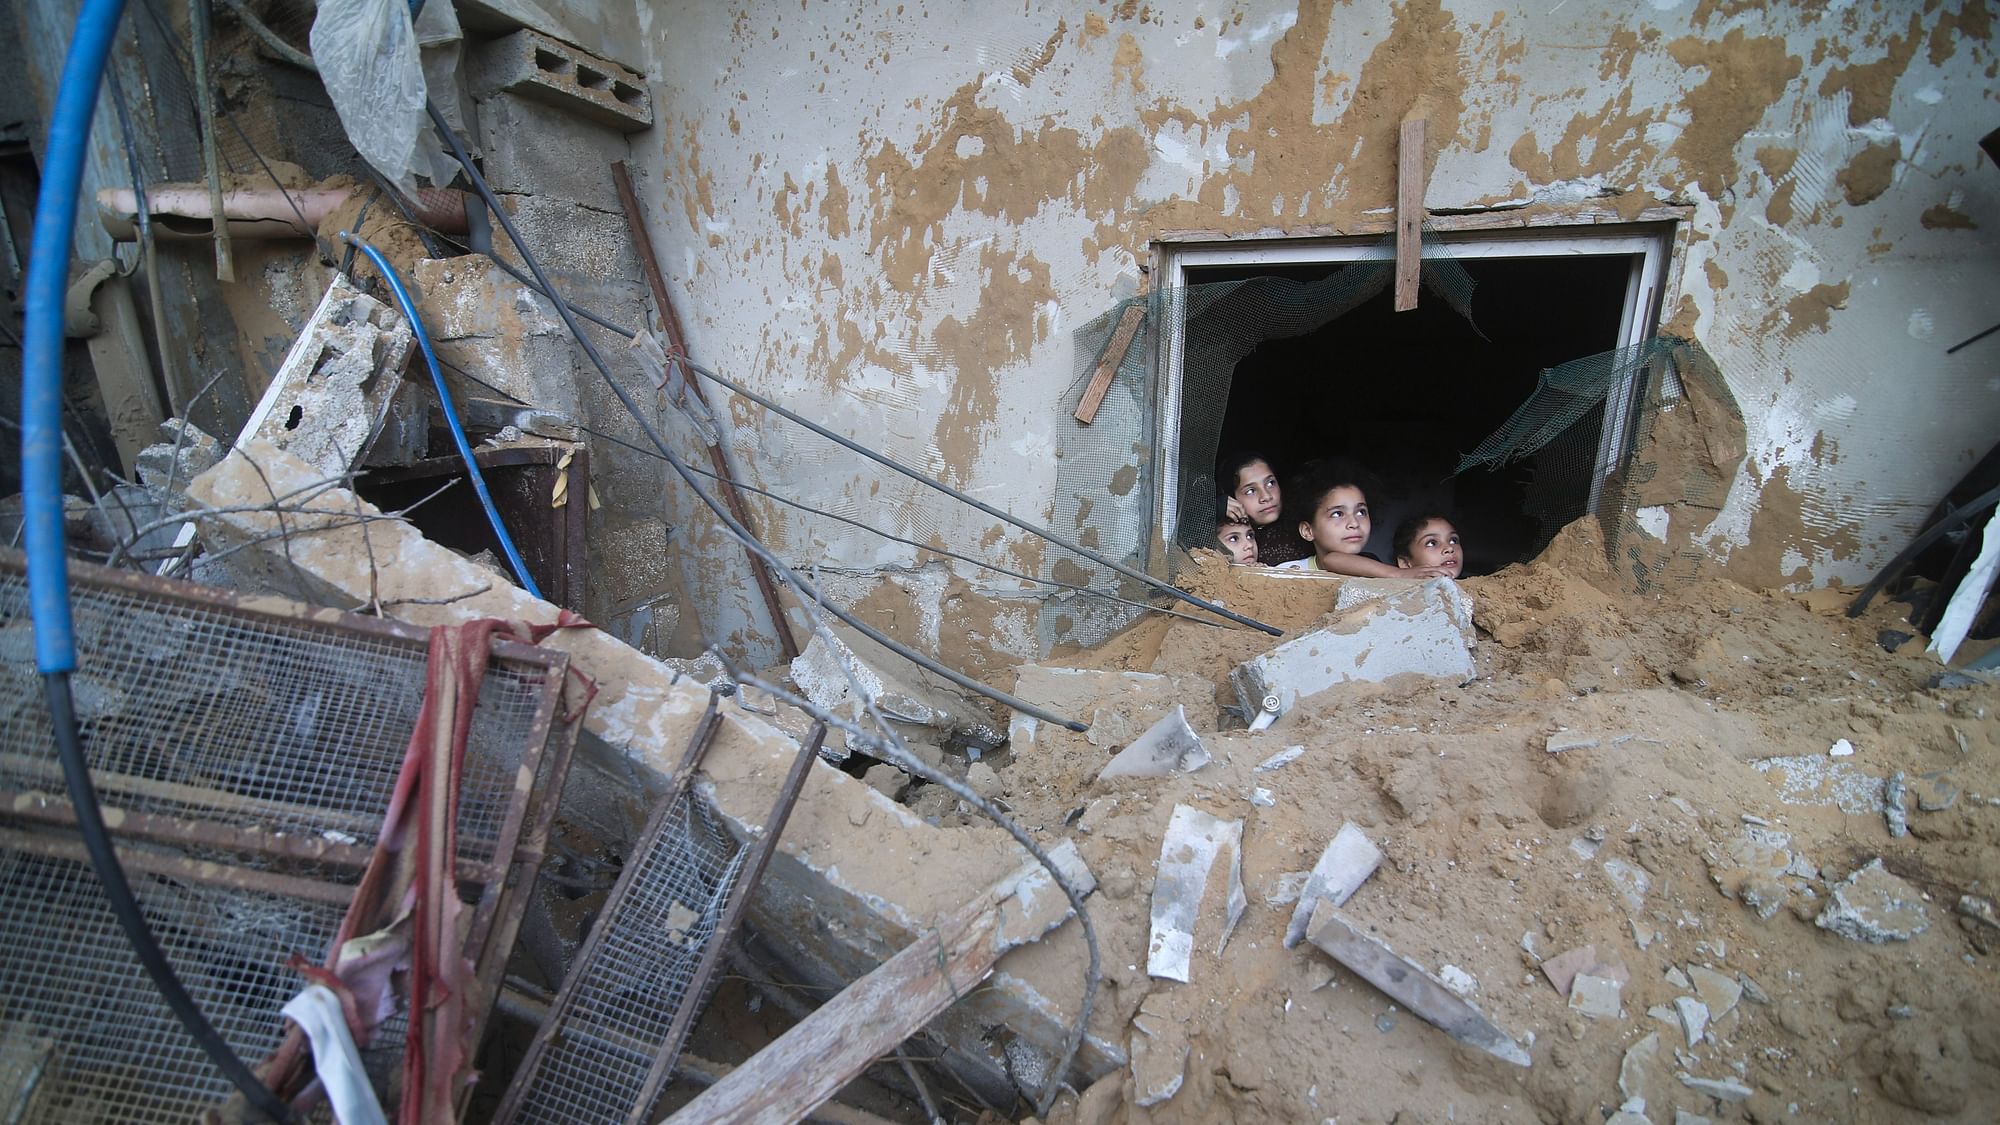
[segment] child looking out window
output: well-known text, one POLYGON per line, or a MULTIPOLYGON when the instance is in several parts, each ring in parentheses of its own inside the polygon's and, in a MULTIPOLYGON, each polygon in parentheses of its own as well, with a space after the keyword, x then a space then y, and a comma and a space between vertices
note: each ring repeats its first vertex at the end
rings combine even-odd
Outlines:
POLYGON ((1397 528, 1393 541, 1398 568, 1411 569, 1433 567, 1443 570, 1454 580, 1462 575, 1463 551, 1460 536, 1448 519, 1437 515, 1407 518, 1397 528))
POLYGON ((1373 526, 1366 498, 1352 467, 1336 464, 1318 464, 1303 472, 1297 490, 1298 535, 1311 547, 1314 556, 1289 565, 1297 569, 1312 569, 1353 576, 1427 578, 1452 576, 1451 572, 1438 565, 1395 566, 1385 563, 1364 551, 1373 526))
POLYGON ((1243 450, 1226 457, 1218 466, 1217 478, 1229 487, 1229 495, 1223 512, 1217 517, 1246 522, 1253 526, 1260 561, 1264 565, 1274 565, 1305 557, 1309 552, 1306 544, 1295 536, 1281 518, 1283 510, 1281 486, 1269 460, 1257 451, 1243 450))

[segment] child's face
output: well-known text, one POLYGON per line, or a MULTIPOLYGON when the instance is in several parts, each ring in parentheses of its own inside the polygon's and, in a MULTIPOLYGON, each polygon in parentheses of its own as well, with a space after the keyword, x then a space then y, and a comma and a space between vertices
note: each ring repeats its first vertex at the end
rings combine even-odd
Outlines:
POLYGON ((1463 562, 1460 536, 1448 521, 1434 518, 1423 525, 1412 542, 1407 555, 1398 558, 1398 565, 1405 568, 1433 566, 1445 569, 1455 578, 1460 574, 1463 562))
POLYGON ((1233 564, 1256 565, 1258 561, 1257 543, 1251 526, 1243 523, 1223 523, 1218 526, 1217 538, 1220 544, 1229 555, 1233 564))
POLYGON ((1281 509, 1281 500, 1278 480, 1266 462, 1257 460, 1239 469, 1232 495, 1240 501, 1246 515, 1253 524, 1261 526, 1270 524, 1278 520, 1281 509))
POLYGON ((1321 500, 1308 521, 1300 523, 1299 534, 1314 544, 1318 553, 1360 554, 1364 549, 1371 531, 1371 520, 1366 500, 1360 489, 1349 486, 1340 486, 1329 491, 1321 500))

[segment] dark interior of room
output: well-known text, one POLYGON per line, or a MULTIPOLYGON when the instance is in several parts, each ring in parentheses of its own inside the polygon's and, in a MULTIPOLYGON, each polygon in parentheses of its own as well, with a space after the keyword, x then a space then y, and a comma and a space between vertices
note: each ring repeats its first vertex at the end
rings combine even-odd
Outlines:
MULTIPOLYGON (((1421 508, 1448 514, 1465 540, 1466 574, 1487 573, 1540 552, 1564 520, 1552 513, 1582 513, 1602 420, 1596 411, 1537 455, 1494 471, 1475 469, 1453 478, 1459 459, 1502 425, 1535 389, 1540 370, 1615 348, 1631 259, 1626 256, 1579 256, 1461 260, 1477 284, 1471 304, 1475 327, 1427 288, 1414 311, 1396 313, 1389 290, 1307 335, 1265 341, 1236 366, 1218 449, 1254 448, 1269 455, 1282 480, 1314 458, 1339 457, 1356 461, 1373 477, 1371 553, 1392 561, 1390 542, 1396 523, 1421 508)), ((1190 284, 1278 274, 1305 281, 1324 276, 1337 266, 1189 270, 1190 284)))

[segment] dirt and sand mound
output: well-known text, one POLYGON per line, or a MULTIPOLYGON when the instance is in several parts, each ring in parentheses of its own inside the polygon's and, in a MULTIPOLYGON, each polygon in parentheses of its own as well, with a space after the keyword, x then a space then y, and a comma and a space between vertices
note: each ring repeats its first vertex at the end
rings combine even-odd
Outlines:
MULTIPOLYGON (((1991 951, 2000 930, 1955 912, 1961 898, 2000 891, 2000 688, 1928 686, 1941 667, 1914 642, 1885 652, 1877 633, 1907 626, 1890 602, 1850 621, 1840 595, 1793 596, 1706 581, 1645 599, 1624 595, 1581 525, 1535 562, 1461 584, 1475 601, 1478 677, 1465 687, 1411 676, 1338 686, 1302 701, 1269 729, 1252 734, 1227 712, 1229 669, 1279 642, 1252 631, 1151 618, 1091 651, 1053 656, 1050 665, 1169 676, 1214 762, 1162 780, 1097 781, 1100 768, 1128 739, 1049 732, 989 763, 1020 822, 1077 841, 1103 888, 1092 900, 1107 972, 1093 1033, 1125 1047, 1144 1039, 1148 1068, 1186 1054, 1178 1090, 1164 1099, 1123 1070, 1051 1115, 1052 1121, 1601 1121, 1624 1105, 1657 1123, 1684 1113, 1720 1120, 1995 1120, 2000 1108, 2000 988, 1991 951), (1344 911, 1404 955, 1459 982, 1477 1006, 1528 1047, 1534 1065, 1521 1070, 1457 1044, 1309 946, 1282 948, 1297 881, 1345 820, 1360 826, 1386 856, 1344 911), (1187 985, 1146 975, 1149 910, 1162 837, 1177 803, 1243 823, 1241 866, 1248 908, 1223 947, 1198 943, 1187 985), (1864 894, 1841 883, 1876 858, 1921 932, 1875 945, 1817 924, 1833 902, 1864 894), (1592 974, 1624 980, 1616 1015, 1576 1013, 1542 971, 1542 961, 1587 945, 1592 974), (1899 797, 1908 834, 1892 836, 1885 797, 1899 797), (1297 758, 1265 773, 1255 767, 1292 746, 1297 758)), ((1245 570, 1206 565, 1191 580, 1199 591, 1296 634, 1329 613, 1337 581, 1268 580, 1245 570)), ((1111 679, 1091 706, 1099 731, 1141 731, 1165 704, 1157 683, 1111 679)))

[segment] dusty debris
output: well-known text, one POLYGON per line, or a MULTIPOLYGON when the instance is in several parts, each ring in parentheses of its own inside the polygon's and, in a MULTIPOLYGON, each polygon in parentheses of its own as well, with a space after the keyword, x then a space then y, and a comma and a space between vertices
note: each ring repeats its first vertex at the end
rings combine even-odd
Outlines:
POLYGON ((1909 940, 1928 929, 1928 914, 1919 891, 1887 870, 1879 857, 1849 875, 1846 879, 1832 887, 1830 900, 1814 922, 1821 928, 1852 940, 1873 944, 1909 940))
POLYGON ((1177 704, 1174 709, 1113 757, 1099 775, 1099 780, 1122 778, 1156 778, 1199 770, 1210 762, 1210 756, 1202 741, 1189 725, 1183 707, 1177 704))
POLYGON ((1453 1038, 1517 1066, 1528 1067, 1532 1063, 1526 1050, 1443 982, 1381 942, 1362 933, 1331 904, 1322 899, 1314 910, 1308 936, 1314 945, 1453 1038))
POLYGON ((1247 905, 1241 875, 1242 820, 1222 820, 1185 805, 1176 805, 1162 841, 1152 900, 1151 933, 1147 958, 1147 975, 1186 982, 1199 932, 1215 933, 1215 952, 1220 953, 1247 905), (1220 920, 1214 920, 1215 910, 1203 910, 1210 897, 1209 886, 1216 864, 1223 863, 1220 920), (1213 919, 1204 927, 1204 917, 1213 919))
POLYGON ((1322 900, 1341 907, 1381 864, 1382 852, 1353 822, 1344 822, 1340 829, 1322 851, 1314 867, 1307 875, 1300 891, 1284 940, 1285 948, 1292 948, 1306 938, 1313 911, 1322 900))

